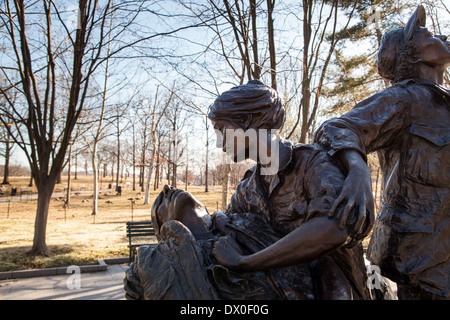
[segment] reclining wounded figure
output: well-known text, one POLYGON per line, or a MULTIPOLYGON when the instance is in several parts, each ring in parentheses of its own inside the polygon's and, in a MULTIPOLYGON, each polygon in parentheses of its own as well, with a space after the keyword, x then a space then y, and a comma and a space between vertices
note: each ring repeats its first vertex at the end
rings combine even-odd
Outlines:
POLYGON ((251 213, 232 213, 218 211, 210 215, 204 205, 188 192, 170 187, 166 185, 152 206, 152 219, 159 244, 155 247, 139 247, 136 261, 127 272, 125 282, 126 298, 131 299, 239 299, 352 299, 353 288, 338 265, 328 257, 300 265, 255 272, 236 272, 218 263, 212 254, 215 241, 226 239, 226 243, 241 254, 252 254, 270 246, 281 238, 264 220, 260 215, 251 213))

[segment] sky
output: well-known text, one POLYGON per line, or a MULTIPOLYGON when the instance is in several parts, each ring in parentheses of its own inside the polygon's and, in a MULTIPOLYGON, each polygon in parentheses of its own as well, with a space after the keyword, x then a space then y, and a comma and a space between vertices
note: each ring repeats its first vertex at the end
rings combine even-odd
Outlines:
MULTIPOLYGON (((202 63, 201 57, 195 54, 203 49, 209 43, 214 35, 210 30, 190 29, 179 33, 177 37, 173 37, 152 41, 150 47, 140 48, 130 54, 135 55, 152 52, 155 56, 170 51, 172 58, 175 54, 179 72, 184 72, 190 68, 195 69, 195 63, 202 63)), ((182 94, 184 86, 188 80, 173 70, 173 66, 169 66, 166 59, 150 59, 130 60, 125 63, 127 80, 135 84, 110 99, 118 103, 125 97, 133 92, 133 89, 141 83, 147 83, 142 90, 150 96, 154 93, 154 88, 161 83, 167 85, 175 78, 180 85, 179 93, 182 94)), ((301 12, 286 12, 285 19, 277 19, 276 23, 284 30, 288 30, 276 39, 277 47, 284 45, 301 41, 300 30, 289 30, 288 26, 299 24, 295 15, 301 12)), ((190 73, 193 81, 198 81, 212 93, 220 93, 237 84, 227 80, 220 71, 212 71, 215 79, 221 79, 215 84, 208 82, 208 78, 197 72, 190 73)), ((137 21, 140 26, 150 27, 155 31, 165 30, 178 23, 183 17, 170 18, 163 15, 158 17, 150 15, 143 15, 141 20, 137 21)), ((214 95, 205 93, 205 91, 199 90, 191 97, 183 97, 188 99, 193 98, 198 105, 206 107, 215 99, 214 95)), ((66 1, 67 15, 66 24, 75 26, 74 7, 71 1, 66 1)), ((169 14, 175 9, 173 1, 154 2, 159 6, 158 11, 169 14)), ((190 144, 199 144, 194 150, 201 150, 205 137, 200 134, 191 137, 190 144)), ((20 163, 27 166, 26 162, 20 153, 20 149, 16 147, 12 163, 20 163)), ((294 5, 294 9, 302 10, 296 1, 287 1, 294 5)), ((349 45, 348 50, 361 50, 358 43, 355 47, 349 45)), ((202 126, 202 121, 200 117, 193 125, 197 127, 202 126)), ((450 9, 450 0, 445 0, 444 2, 450 9)), ((223 63, 219 58, 216 65, 218 66, 223 63)), ((101 83, 101 79, 95 79, 97 83, 101 83)), ((213 148, 215 144, 213 140, 211 144, 213 148)), ((442 16, 446 12, 440 12, 442 16)), ((296 47, 300 47, 297 42, 296 47)))

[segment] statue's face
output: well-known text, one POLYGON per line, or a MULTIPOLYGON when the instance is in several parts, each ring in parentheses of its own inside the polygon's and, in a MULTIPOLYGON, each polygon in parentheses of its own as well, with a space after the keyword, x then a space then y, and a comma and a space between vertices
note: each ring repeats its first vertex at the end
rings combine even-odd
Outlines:
POLYGON ((159 196, 161 200, 159 205, 156 209, 152 218, 157 220, 157 224, 160 228, 165 222, 172 220, 177 220, 182 222, 194 215, 201 216, 208 213, 206 207, 194 197, 191 193, 165 185, 159 196))
MULTIPOLYGON (((231 155, 232 159, 237 160, 238 155, 244 155, 246 159, 249 157, 249 139, 244 136, 241 137, 238 133, 237 135, 235 130, 240 129, 233 124, 222 120, 220 120, 212 123, 217 134, 216 147, 221 149, 231 155), (228 148, 227 147, 227 137, 230 138, 230 135, 227 135, 227 129, 233 132, 233 138, 234 140, 232 144, 228 144, 228 148), (231 150, 228 149, 231 145, 231 150)), ((242 135, 245 132, 241 131, 242 135)))
POLYGON ((417 45, 417 58, 421 60, 424 63, 431 66, 442 66, 446 67, 450 65, 450 44, 447 40, 446 36, 437 35, 433 35, 427 28, 421 28, 416 32, 415 37, 417 45))

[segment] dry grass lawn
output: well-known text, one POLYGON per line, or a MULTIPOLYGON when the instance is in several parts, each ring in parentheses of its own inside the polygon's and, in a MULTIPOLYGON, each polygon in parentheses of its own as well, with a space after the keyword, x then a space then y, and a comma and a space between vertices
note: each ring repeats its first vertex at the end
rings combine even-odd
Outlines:
MULTIPOLYGON (((30 196, 22 195, 22 201, 17 201, 20 197, 0 197, 0 271, 5 271, 49 267, 89 264, 95 264, 99 258, 123 257, 128 255, 126 231, 126 221, 137 221, 150 220, 150 214, 151 204, 160 191, 152 191, 150 204, 144 205, 143 193, 139 191, 123 190, 120 197, 104 183, 99 200, 99 213, 95 216, 91 215, 92 207, 92 193, 83 189, 91 187, 90 177, 83 177, 71 182, 72 190, 69 208, 63 209, 64 200, 63 185, 57 185, 49 212, 47 228, 47 244, 51 252, 50 257, 31 257, 26 253, 31 249, 34 233, 34 226, 36 203, 30 196), (135 203, 132 209, 130 198, 135 198, 135 203), (14 199, 8 203, 5 199, 14 199)), ((207 206, 211 214, 220 205, 221 193, 217 190, 211 190, 206 194, 203 187, 189 187, 188 190, 198 199, 207 206)), ((20 186, 27 185, 29 179, 12 177, 8 191, 14 185, 20 192, 20 186)), ((153 238, 148 241, 155 242, 157 238, 153 238)))
MULTIPOLYGON (((91 216, 92 204, 91 177, 82 177, 71 182, 72 190, 69 208, 64 209, 64 183, 56 186, 49 213, 47 228, 47 244, 51 252, 50 257, 31 257, 26 253, 31 249, 34 233, 36 200, 29 199, 33 196, 22 195, 22 200, 18 201, 21 197, 18 195, 14 197, 0 196, 0 271, 6 271, 50 267, 90 264, 96 264, 99 258, 124 257, 128 256, 128 240, 126 236, 126 221, 141 221, 150 220, 150 213, 151 205, 161 189, 151 192, 150 204, 144 205, 144 194, 137 190, 125 189, 120 197, 112 189, 108 189, 108 182, 104 182, 99 196, 99 213, 95 216, 91 216), (130 198, 135 198, 135 204, 132 209, 130 198), (4 200, 12 199, 10 203, 4 200)), ((189 187, 188 190, 199 200, 206 205, 210 213, 214 212, 221 203, 221 195, 220 188, 212 189, 207 193, 204 192, 204 187, 189 187)), ((16 187, 20 192, 20 187, 28 184, 28 178, 12 177, 10 186, 5 186, 8 191, 12 187, 16 187)), ((370 236, 363 241, 363 246, 367 246, 370 236)), ((147 242, 157 242, 154 237, 147 242)), ((32 187, 32 192, 37 191, 32 187)))

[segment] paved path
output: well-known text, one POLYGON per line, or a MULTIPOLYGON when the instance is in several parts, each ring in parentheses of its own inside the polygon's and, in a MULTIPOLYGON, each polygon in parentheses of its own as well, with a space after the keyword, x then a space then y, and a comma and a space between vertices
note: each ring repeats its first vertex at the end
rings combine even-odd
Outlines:
MULTIPOLYGON (((125 295, 123 281, 125 273, 128 268, 128 263, 114 264, 107 265, 106 271, 83 273, 79 274, 79 280, 80 288, 70 289, 72 274, 66 274, 50 276, 0 280, 0 300, 125 300, 125 295)), ((395 296, 396 294, 396 284, 386 279, 395 296)))
POLYGON ((51 276, 16 279, 4 280, 0 281, 0 300, 125 300, 125 293, 123 287, 123 280, 129 264, 117 264, 115 265, 108 265, 107 270, 102 272, 84 273, 79 274, 80 280, 80 288, 70 289, 68 285, 68 281, 72 274, 51 276))

